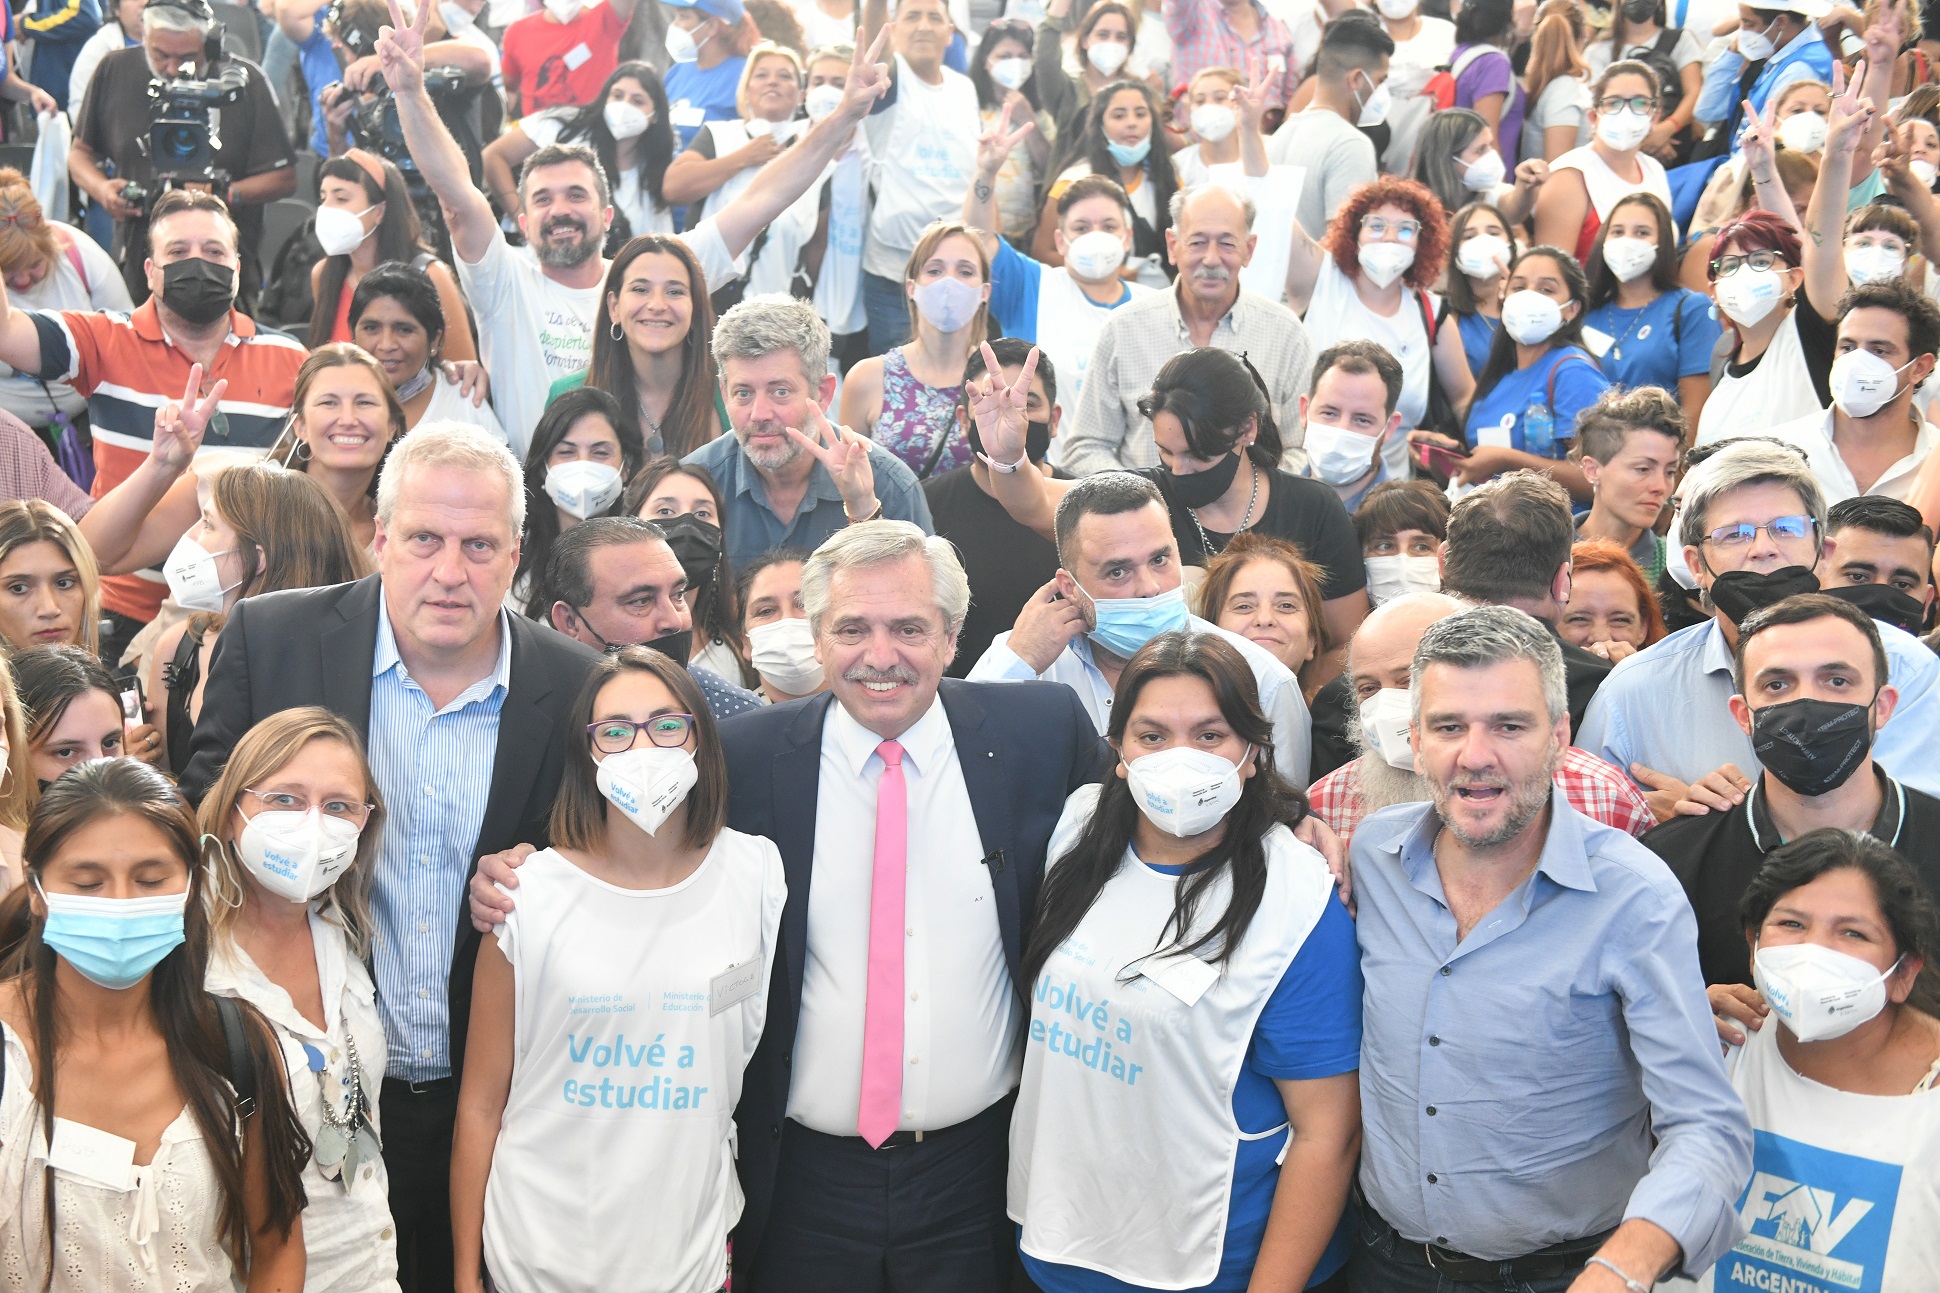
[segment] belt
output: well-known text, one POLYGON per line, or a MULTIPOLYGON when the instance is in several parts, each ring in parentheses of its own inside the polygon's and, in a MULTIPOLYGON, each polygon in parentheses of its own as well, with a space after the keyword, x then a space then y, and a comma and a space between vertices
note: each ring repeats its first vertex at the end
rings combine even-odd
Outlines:
POLYGON ((1413 1264, 1422 1265, 1455 1282, 1491 1283, 1505 1280, 1516 1283, 1555 1279, 1579 1269, 1614 1233, 1614 1228, 1589 1237, 1562 1241, 1516 1258, 1496 1260, 1484 1259, 1437 1245, 1409 1240, 1363 1201, 1361 1206, 1368 1217, 1394 1235, 1393 1253, 1413 1264))
POLYGON ((399 1095, 422 1096, 447 1094, 454 1088, 455 1078, 447 1077, 417 1081, 386 1077, 382 1080, 385 1091, 395 1096, 399 1095))
MULTIPOLYGON (((907 1147, 953 1137, 995 1117, 1000 1117, 1008 1122, 1010 1108, 1014 1101, 1014 1092, 967 1119, 943 1128, 926 1130, 899 1130, 892 1133, 875 1149, 882 1150, 907 1147)), ((834 1140, 856 1142, 866 1146, 867 1142, 856 1136, 831 1136, 796 1121, 795 1126, 800 1131, 834 1140)))

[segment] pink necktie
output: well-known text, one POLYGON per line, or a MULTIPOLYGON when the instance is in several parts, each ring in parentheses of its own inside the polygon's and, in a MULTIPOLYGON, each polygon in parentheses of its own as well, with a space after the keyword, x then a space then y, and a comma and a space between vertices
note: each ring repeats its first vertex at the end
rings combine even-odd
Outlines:
POLYGON ((873 1148, 879 1147, 897 1128, 901 1101, 904 1045, 904 939, 907 827, 906 791, 901 762, 904 749, 894 740, 881 742, 877 750, 885 765, 879 782, 870 911, 868 971, 857 1133, 873 1148))

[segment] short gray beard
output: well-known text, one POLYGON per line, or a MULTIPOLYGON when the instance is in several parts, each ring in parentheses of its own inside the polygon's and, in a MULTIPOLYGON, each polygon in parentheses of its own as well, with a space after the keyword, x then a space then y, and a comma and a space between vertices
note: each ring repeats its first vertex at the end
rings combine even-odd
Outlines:
POLYGON ((1393 767, 1379 752, 1366 748, 1364 729, 1357 720, 1346 724, 1349 740, 1358 754, 1356 789, 1361 800, 1364 817, 1396 804, 1429 802, 1433 797, 1432 787, 1427 778, 1413 771, 1393 767))
POLYGON ((1553 777, 1561 758, 1560 752, 1552 751, 1540 775, 1509 788, 1510 802, 1509 811, 1501 826, 1482 835, 1470 837, 1458 826, 1447 810, 1457 796, 1453 789, 1437 784, 1433 786, 1433 801, 1439 816, 1452 835, 1467 848, 1479 850, 1496 848, 1510 841, 1537 819, 1550 800, 1554 786, 1553 777))
POLYGON ((777 471, 794 463, 806 452, 802 445, 792 440, 772 451, 764 450, 757 451, 743 434, 740 438, 743 451, 749 462, 759 470, 771 472, 777 471))

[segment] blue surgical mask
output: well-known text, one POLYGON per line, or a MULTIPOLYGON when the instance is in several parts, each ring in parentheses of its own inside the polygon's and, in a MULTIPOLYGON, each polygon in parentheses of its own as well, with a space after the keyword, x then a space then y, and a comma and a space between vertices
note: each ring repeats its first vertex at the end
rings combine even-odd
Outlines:
POLYGON ((185 941, 184 921, 188 892, 132 899, 116 899, 46 892, 34 883, 48 909, 42 940, 87 979, 107 989, 124 990, 140 982, 161 960, 185 941))
POLYGON ((1108 142, 1107 149, 1113 160, 1122 167, 1130 167, 1144 163, 1149 153, 1151 145, 1151 138, 1149 134, 1146 138, 1133 145, 1124 145, 1114 142, 1108 142))
POLYGON ((1189 616, 1182 586, 1155 596, 1142 598, 1092 599, 1096 623, 1088 635, 1094 642, 1120 657, 1129 658, 1160 633, 1188 628, 1189 616))

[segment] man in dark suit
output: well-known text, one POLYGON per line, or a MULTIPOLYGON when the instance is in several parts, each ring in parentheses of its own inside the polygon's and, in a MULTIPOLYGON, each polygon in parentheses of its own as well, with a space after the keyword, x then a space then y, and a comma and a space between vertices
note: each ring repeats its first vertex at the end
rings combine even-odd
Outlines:
POLYGON ((263 717, 296 705, 323 705, 354 725, 363 736, 388 811, 372 891, 373 967, 389 1047, 380 1112, 403 1289, 447 1291, 453 1286, 448 1175, 460 1054, 477 936, 462 918, 462 894, 477 856, 523 842, 543 845, 561 775, 570 708, 597 654, 578 642, 501 609, 516 569, 525 498, 520 466, 503 444, 471 427, 437 423, 420 426, 396 444, 385 463, 377 499, 376 575, 350 584, 269 594, 237 604, 218 641, 182 787, 197 802, 214 782, 238 739, 263 717))
MULTIPOLYGON (((1005 1208, 1009 1112, 1020 1073, 1025 1006, 1018 977, 1026 922, 1036 902, 1048 841, 1069 793, 1097 776, 1104 747, 1071 689, 1041 682, 979 683, 944 679, 970 593, 951 546, 904 521, 857 523, 827 539, 804 569, 803 594, 831 691, 729 720, 720 727, 733 790, 730 825, 775 841, 789 883, 765 1032, 748 1070, 736 1117, 744 1210, 735 1235, 735 1287, 792 1293, 1002 1293, 1016 1246, 1005 1208)), ((516 881, 487 858, 472 888, 474 921, 511 906, 487 880, 516 881)))

